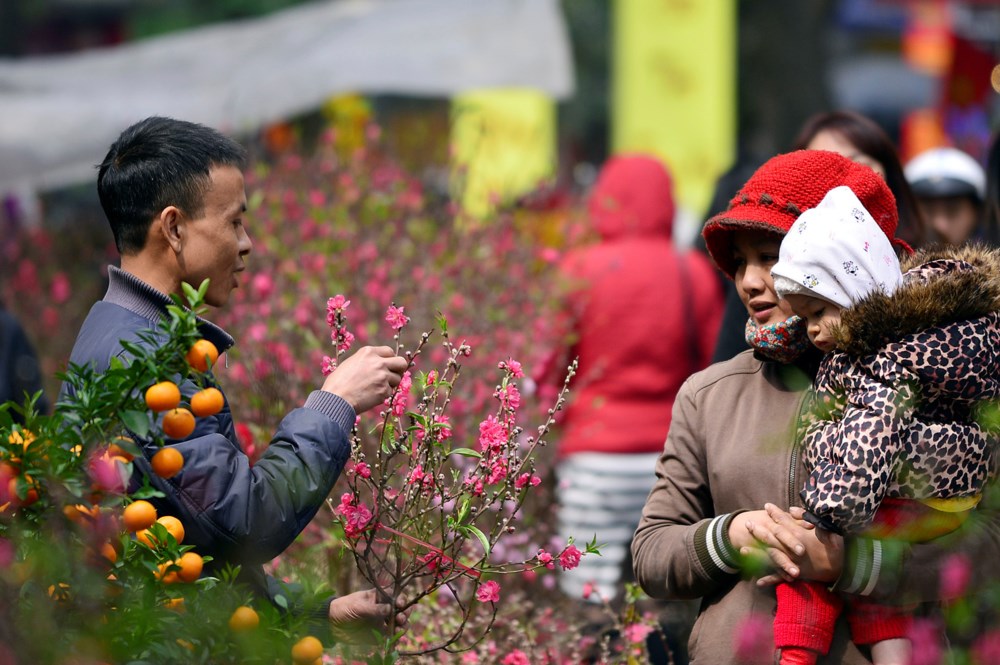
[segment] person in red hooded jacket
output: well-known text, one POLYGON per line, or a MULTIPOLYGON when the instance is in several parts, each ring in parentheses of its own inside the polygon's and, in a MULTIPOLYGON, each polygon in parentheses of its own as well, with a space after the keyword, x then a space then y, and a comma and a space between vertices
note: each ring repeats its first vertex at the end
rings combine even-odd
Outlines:
POLYGON ((589 217, 600 237, 596 243, 569 251, 559 266, 565 285, 561 328, 567 332, 561 348, 569 359, 577 358, 579 364, 562 421, 557 464, 560 537, 587 543, 596 536, 602 556, 582 558, 579 567, 560 576, 561 591, 572 597, 613 600, 621 590, 623 564, 646 498, 655 481, 654 466, 666 440, 674 398, 686 377, 709 364, 721 318, 722 292, 710 262, 698 252, 679 251, 672 239, 675 210, 671 177, 662 162, 649 155, 629 154, 612 157, 602 169, 588 199, 589 217))

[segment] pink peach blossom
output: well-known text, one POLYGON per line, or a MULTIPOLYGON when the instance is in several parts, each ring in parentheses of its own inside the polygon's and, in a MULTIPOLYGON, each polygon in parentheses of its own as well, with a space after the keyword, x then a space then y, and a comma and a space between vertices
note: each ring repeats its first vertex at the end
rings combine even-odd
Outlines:
POLYGON ((61 272, 57 272, 53 277, 50 289, 51 298, 55 304, 61 304, 69 300, 71 293, 71 287, 69 279, 65 273, 61 272))
POLYGON ((476 592, 476 598, 482 602, 498 602, 500 597, 499 593, 500 587, 496 581, 490 580, 480 585, 476 592))
POLYGON ((624 633, 627 640, 632 643, 644 643, 647 637, 653 630, 652 626, 640 623, 635 623, 625 626, 624 633))
POLYGON ((559 562, 563 569, 568 570, 574 569, 579 565, 581 557, 581 553, 575 545, 570 544, 559 554, 559 562))
POLYGON ((971 580, 971 563, 966 555, 959 553, 955 553, 947 556, 941 565, 939 574, 940 578, 941 599, 952 599, 960 597, 966 592, 968 585, 971 580))
POLYGON ((774 649, 772 626, 770 618, 757 614, 749 614, 736 627, 734 634, 734 652, 740 662, 770 662, 774 649))
POLYGON ((518 649, 515 649, 505 656, 502 661, 502 665, 532 665, 526 653, 518 649))
POLYGON ((410 318, 404 314, 404 307, 397 307, 394 305, 390 305, 386 312, 385 320, 388 322, 393 330, 398 330, 404 327, 410 320, 410 318))

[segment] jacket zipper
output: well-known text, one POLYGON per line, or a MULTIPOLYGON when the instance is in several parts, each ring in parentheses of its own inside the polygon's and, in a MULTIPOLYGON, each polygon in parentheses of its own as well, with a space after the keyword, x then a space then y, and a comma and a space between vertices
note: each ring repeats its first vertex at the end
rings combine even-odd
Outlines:
POLYGON ((793 435, 793 441, 789 471, 788 476, 788 507, 796 505, 798 496, 796 478, 798 466, 798 461, 801 448, 801 443, 799 436, 803 415, 803 408, 806 402, 806 398, 808 394, 808 390, 803 392, 796 413, 796 417, 793 435))

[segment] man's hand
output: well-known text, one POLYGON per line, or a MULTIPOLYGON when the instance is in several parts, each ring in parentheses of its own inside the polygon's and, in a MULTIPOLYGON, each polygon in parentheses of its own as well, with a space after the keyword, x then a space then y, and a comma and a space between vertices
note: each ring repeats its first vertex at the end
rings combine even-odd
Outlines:
POLYGON ((333 630, 353 642, 370 640, 374 631, 383 632, 387 630, 394 615, 394 627, 396 631, 406 629, 408 625, 408 620, 412 607, 402 610, 405 605, 403 598, 397 599, 395 609, 389 602, 379 602, 376 589, 368 589, 336 598, 330 603, 329 616, 333 630))
MULTIPOLYGON (((815 527, 803 519, 804 509, 793 506, 788 513, 772 504, 765 504, 765 510, 769 519, 757 519, 747 523, 747 530, 757 543, 756 547, 766 552, 776 570, 774 574, 760 578, 757 584, 762 586, 800 578, 822 582, 834 582, 839 577, 843 564, 843 540, 841 536, 815 527)), ((751 553, 741 550, 745 554, 751 553)))
POLYGON ((365 346, 344 360, 325 380, 322 390, 338 395, 350 404, 358 415, 381 403, 391 395, 394 388, 399 384, 408 364, 404 357, 396 355, 389 346, 365 346))

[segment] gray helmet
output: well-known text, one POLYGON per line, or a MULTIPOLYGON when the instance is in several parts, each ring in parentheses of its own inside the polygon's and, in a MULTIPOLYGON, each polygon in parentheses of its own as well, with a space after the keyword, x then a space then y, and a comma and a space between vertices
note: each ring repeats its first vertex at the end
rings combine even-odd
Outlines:
POLYGON ((922 198, 939 198, 965 196, 980 202, 984 200, 986 183, 984 168, 974 159, 959 149, 948 147, 927 150, 908 162, 904 170, 905 176, 916 196, 922 198))

